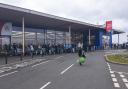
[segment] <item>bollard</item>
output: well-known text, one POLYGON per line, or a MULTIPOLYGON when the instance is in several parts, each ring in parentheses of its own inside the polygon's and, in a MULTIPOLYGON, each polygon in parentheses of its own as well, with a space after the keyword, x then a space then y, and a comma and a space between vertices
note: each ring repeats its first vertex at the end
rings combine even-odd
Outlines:
POLYGON ((8 62, 7 52, 5 52, 5 64, 9 63, 8 62))

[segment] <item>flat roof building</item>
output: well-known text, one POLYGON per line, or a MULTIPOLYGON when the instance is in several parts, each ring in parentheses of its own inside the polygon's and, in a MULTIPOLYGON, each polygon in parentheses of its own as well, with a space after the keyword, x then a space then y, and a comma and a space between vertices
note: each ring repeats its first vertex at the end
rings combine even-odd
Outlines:
POLYGON ((44 13, 31 10, 18 7, 4 4, 1 3, 0 6, 0 44, 1 46, 5 44, 20 43, 24 46, 22 48, 24 53, 25 49, 25 45, 32 44, 38 45, 39 44, 48 44, 46 43, 55 44, 78 44, 79 42, 82 43, 84 48, 88 47, 90 45, 96 46, 100 48, 102 48, 104 43, 102 39, 103 35, 109 34, 110 39, 109 42, 109 46, 112 47, 112 34, 118 34, 123 33, 120 31, 116 31, 118 30, 113 29, 113 33, 112 32, 108 33, 105 30, 105 28, 99 25, 90 24, 85 22, 69 19, 56 16, 44 13))

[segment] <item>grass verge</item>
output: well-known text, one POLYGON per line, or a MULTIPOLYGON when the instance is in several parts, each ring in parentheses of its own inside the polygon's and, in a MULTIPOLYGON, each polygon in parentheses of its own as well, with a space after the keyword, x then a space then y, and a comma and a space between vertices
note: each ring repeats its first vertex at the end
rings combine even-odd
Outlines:
POLYGON ((120 64, 128 64, 128 54, 118 54, 114 55, 107 55, 107 61, 120 64))

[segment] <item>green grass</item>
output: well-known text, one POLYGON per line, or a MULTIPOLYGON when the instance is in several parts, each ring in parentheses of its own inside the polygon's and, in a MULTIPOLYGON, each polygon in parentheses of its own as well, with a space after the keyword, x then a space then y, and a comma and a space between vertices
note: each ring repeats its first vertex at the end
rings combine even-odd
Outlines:
POLYGON ((120 54, 116 55, 109 55, 107 56, 109 61, 117 63, 126 64, 128 64, 128 54, 120 54))

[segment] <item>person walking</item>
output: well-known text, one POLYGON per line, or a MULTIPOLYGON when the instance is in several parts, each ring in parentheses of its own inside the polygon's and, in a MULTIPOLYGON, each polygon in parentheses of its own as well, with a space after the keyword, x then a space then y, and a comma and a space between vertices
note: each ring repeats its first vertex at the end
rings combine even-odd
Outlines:
POLYGON ((79 63, 81 66, 83 62, 84 63, 86 58, 86 54, 84 50, 81 48, 80 48, 78 52, 79 59, 79 63))

